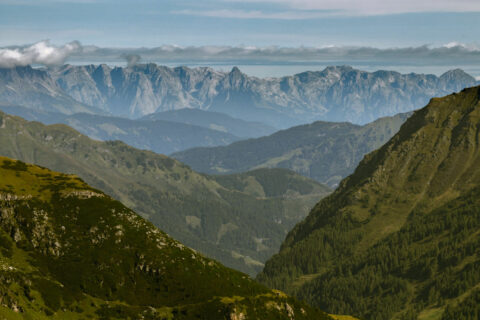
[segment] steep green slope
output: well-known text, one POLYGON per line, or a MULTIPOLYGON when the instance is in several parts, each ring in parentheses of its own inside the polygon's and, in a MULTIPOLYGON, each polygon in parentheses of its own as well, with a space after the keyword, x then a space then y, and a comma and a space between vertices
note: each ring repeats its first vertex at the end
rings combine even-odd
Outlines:
POLYGON ((272 287, 284 289, 318 306, 328 306, 327 311, 351 314, 370 319, 448 319, 451 314, 462 314, 460 305, 473 305, 478 299, 476 292, 480 286, 480 154, 479 150, 480 132, 480 87, 474 87, 446 97, 433 99, 426 107, 414 113, 391 140, 381 148, 365 157, 352 175, 345 179, 334 193, 317 204, 307 218, 289 233, 279 253, 267 262, 265 269, 258 279, 272 287))
POLYGON ((227 268, 182 245, 124 206, 101 192, 90 187, 77 177, 53 172, 44 168, 1 157, 0 162, 0 283, 0 318, 13 319, 93 319, 243 319, 247 317, 253 319, 330 319, 327 315, 276 291, 270 291, 239 272, 227 268))
POLYGON ((187 245, 229 266, 254 275, 263 268, 263 263, 277 251, 287 232, 299 221, 304 218, 316 202, 330 191, 324 186, 286 170, 271 171, 282 181, 291 181, 283 193, 270 194, 264 190, 271 179, 261 179, 249 174, 237 177, 229 177, 233 181, 242 181, 245 186, 242 190, 221 182, 217 178, 198 174, 176 160, 151 152, 138 150, 119 142, 102 142, 92 140, 65 125, 45 126, 37 122, 28 122, 22 119, 0 113, 0 155, 6 156, 45 166, 59 171, 76 174, 93 186, 107 193, 149 219, 152 223, 187 245))
POLYGON ((365 154, 379 147, 394 135, 410 114, 400 114, 393 117, 383 118, 364 126, 360 126, 349 123, 317 122, 307 125, 303 125, 280 131, 270 136, 236 142, 228 146, 205 148, 196 148, 176 153, 171 156, 189 165, 195 170, 207 173, 224 173, 241 172, 263 167, 271 168, 275 167, 291 169, 298 173, 335 187, 340 180, 352 172, 365 154))

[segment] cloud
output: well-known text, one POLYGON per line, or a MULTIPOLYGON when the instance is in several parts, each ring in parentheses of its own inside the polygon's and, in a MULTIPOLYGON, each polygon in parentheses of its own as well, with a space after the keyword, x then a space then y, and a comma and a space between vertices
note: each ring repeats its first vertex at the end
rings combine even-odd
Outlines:
POLYGON ((267 3, 297 10, 317 10, 330 11, 332 15, 375 15, 424 12, 480 12, 480 1, 476 0, 401 0, 329 0, 237 0, 224 0, 224 2, 259 3, 267 3))
POLYGON ((59 47, 54 46, 49 43, 49 41, 41 41, 29 46, 18 47, 0 48, 0 67, 9 67, 22 66, 34 64, 49 65, 57 65, 61 64, 72 54, 81 52, 82 48, 81 44, 77 41, 71 42, 59 47))
POLYGON ((415 47, 391 48, 382 48, 350 46, 294 47, 282 47, 274 46, 264 47, 242 46, 187 46, 167 45, 151 48, 104 48, 93 46, 83 46, 78 42, 74 41, 63 46, 53 46, 47 41, 42 41, 29 46, 0 48, 0 67, 10 67, 31 64, 53 65, 60 64, 64 62, 81 64, 90 63, 103 63, 124 64, 126 60, 129 66, 135 65, 140 61, 171 65, 254 65, 258 64, 269 65, 289 65, 316 64, 327 65, 338 64, 367 65, 418 66, 426 65, 433 66, 440 66, 444 65, 453 66, 480 65, 480 47, 475 45, 468 45, 456 42, 448 43, 442 46, 434 47, 426 45, 415 47))
POLYGON ((141 59, 141 56, 137 54, 127 54, 126 53, 125 58, 127 62, 127 67, 132 67, 136 65, 141 59))
POLYGON ((419 65, 423 64, 434 65, 464 65, 468 64, 475 65, 480 63, 480 47, 453 42, 439 47, 432 47, 427 45, 415 47, 391 48, 358 47, 348 46, 298 47, 282 47, 272 46, 268 47, 226 46, 190 46, 184 47, 173 45, 165 45, 153 48, 101 48, 93 46, 84 46, 82 52, 71 55, 70 60, 74 61, 103 62, 107 61, 111 62, 122 61, 129 55, 136 55, 141 56, 143 61, 164 64, 206 64, 210 65, 219 64, 231 65, 236 64, 299 64, 316 63, 321 64, 340 63, 351 64, 358 63, 404 65, 419 65))

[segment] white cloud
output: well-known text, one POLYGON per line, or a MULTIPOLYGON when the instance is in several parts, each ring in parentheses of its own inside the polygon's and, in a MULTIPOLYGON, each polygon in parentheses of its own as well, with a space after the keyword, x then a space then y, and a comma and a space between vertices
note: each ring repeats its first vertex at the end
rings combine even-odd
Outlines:
POLYGON ((443 47, 451 49, 452 48, 459 48, 463 49, 467 51, 480 51, 480 47, 476 45, 470 44, 469 45, 455 41, 451 42, 450 42, 444 45, 443 46, 443 47))
POLYGON ((426 12, 480 12, 480 1, 476 0, 382 0, 240 0, 224 0, 224 2, 234 2, 267 3, 276 4, 297 10, 320 10, 331 11, 331 15, 375 15, 405 13, 426 12))
POLYGON ((173 45, 165 45, 154 48, 100 48, 92 46, 85 46, 80 54, 71 55, 71 60, 80 61, 98 62, 111 61, 123 61, 127 54, 141 56, 143 62, 154 62, 162 64, 202 63, 231 64, 286 64, 319 63, 331 64, 339 63, 354 64, 358 62, 399 65, 463 65, 467 64, 474 65, 480 64, 480 50, 478 46, 459 43, 451 43, 438 47, 427 46, 395 48, 381 48, 354 46, 336 46, 330 45, 318 47, 280 47, 274 46, 264 47, 242 46, 190 46, 184 47, 173 45))
POLYGON ((29 46, 10 48, 0 48, 0 67, 8 67, 23 66, 32 64, 53 65, 61 64, 65 61, 67 57, 75 53, 79 53, 82 48, 79 42, 76 41, 68 43, 60 47, 53 46, 47 41, 41 41, 29 46))
POLYGON ((227 65, 244 64, 267 64, 284 65, 312 63, 331 64, 356 64, 361 63, 391 65, 480 65, 480 48, 476 45, 453 42, 437 47, 426 46, 395 48, 381 48, 354 46, 337 46, 329 45, 317 47, 286 47, 270 46, 266 47, 244 46, 189 46, 167 45, 151 48, 102 48, 94 46, 82 46, 77 42, 72 42, 62 46, 54 46, 45 40, 29 46, 0 48, 0 67, 8 67, 35 64, 51 65, 60 64, 65 61, 75 63, 113 63, 117 62, 124 63, 126 59, 132 65, 140 61, 164 64, 223 64, 227 65))

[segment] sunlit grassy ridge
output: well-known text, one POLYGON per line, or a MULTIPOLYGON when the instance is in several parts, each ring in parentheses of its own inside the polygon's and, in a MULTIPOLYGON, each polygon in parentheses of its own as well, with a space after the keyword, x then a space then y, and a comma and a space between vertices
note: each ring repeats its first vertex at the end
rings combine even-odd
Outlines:
POLYGON ((448 310, 457 315, 462 300, 479 302, 473 290, 480 282, 480 261, 479 256, 480 240, 480 190, 480 87, 475 87, 443 98, 435 98, 424 108, 414 113, 388 143, 365 157, 352 175, 343 180, 338 189, 330 196, 318 203, 307 218, 290 232, 282 246, 280 253, 267 262, 265 270, 258 278, 271 287, 283 289, 333 313, 350 314, 369 319, 450 319, 448 310))
POLYGON ((76 176, 50 172, 48 169, 36 166, 28 165, 22 162, 8 159, 4 157, 0 157, 1 164, 1 168, 6 169, 2 173, 2 178, 0 182, 0 191, 7 193, 15 191, 15 195, 22 197, 30 197, 40 199, 46 201, 50 200, 57 184, 62 184, 64 193, 73 192, 76 190, 83 190, 92 189, 76 176))
POLYGON ((87 185, 75 176, 60 174, 45 169, 2 157, 0 161, 0 286, 0 318, 13 319, 83 319, 88 318, 117 319, 236 319, 242 315, 255 319, 328 319, 327 315, 277 291, 272 291, 256 283, 244 274, 225 267, 184 246, 118 202, 87 185))

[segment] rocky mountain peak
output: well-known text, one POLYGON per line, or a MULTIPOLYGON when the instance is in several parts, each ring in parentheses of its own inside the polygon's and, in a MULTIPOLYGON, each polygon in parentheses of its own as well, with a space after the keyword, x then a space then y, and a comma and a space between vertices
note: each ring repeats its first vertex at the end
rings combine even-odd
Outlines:
POLYGON ((33 68, 29 65, 25 66, 18 66, 11 68, 0 68, 0 77, 7 77, 6 80, 12 81, 16 79, 24 78, 28 80, 32 80, 38 78, 44 79, 48 77, 46 71, 42 69, 33 68))
POLYGON ((236 66, 235 66, 231 69, 230 73, 233 74, 242 74, 242 73, 238 67, 236 66))
MULTIPOLYGON (((79 102, 102 109, 118 116, 136 117, 158 112, 189 107, 221 112, 250 121, 261 118, 268 124, 281 128, 317 120, 334 121, 348 121, 360 124, 370 122, 380 117, 388 116, 413 110, 426 104, 431 97, 445 95, 476 84, 475 79, 459 70, 449 72, 442 76, 414 74, 406 75, 394 72, 386 71, 372 73, 355 69, 350 66, 330 66, 321 71, 308 71, 292 76, 264 79, 246 76, 238 67, 233 67, 230 72, 219 72, 208 68, 168 67, 149 63, 127 68, 117 67, 112 69, 104 65, 97 68, 76 66, 68 66, 68 73, 55 72, 56 69, 47 69, 47 76, 53 78, 54 82, 62 84, 63 95, 67 95, 79 102), (247 113, 243 110, 247 105, 250 111, 247 113), (105 90, 105 83, 110 83, 109 88, 105 90), (231 90, 238 91, 233 96, 231 90)), ((36 86, 44 89, 44 94, 48 95, 57 90, 48 86, 36 86)), ((0 93, 0 99, 11 101, 11 96, 0 93)), ((0 81, 9 81, 5 73, 0 73, 0 81)), ((25 91, 25 86, 18 85, 16 92, 25 91)), ((29 93, 22 92, 23 101, 29 93)), ((38 81, 30 79, 25 77, 24 81, 38 81)))
POLYGON ((229 83, 232 88, 237 88, 243 87, 248 80, 248 76, 241 72, 239 68, 235 66, 232 69, 228 75, 228 77, 229 83))
POLYGON ((461 69, 456 69, 450 70, 444 73, 440 76, 440 80, 446 82, 448 86, 456 86, 457 83, 468 84, 475 83, 476 79, 461 69))

